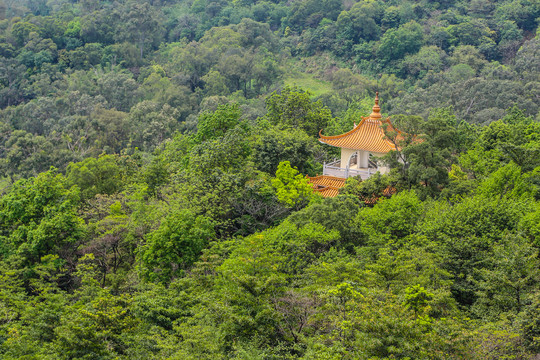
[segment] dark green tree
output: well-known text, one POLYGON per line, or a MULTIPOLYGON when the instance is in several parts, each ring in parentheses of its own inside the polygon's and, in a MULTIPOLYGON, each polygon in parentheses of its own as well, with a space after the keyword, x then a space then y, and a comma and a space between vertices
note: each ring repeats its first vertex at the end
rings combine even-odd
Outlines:
POLYGON ((118 38, 127 40, 137 44, 140 54, 140 58, 143 58, 145 47, 149 45, 151 46, 158 42, 162 36, 160 23, 156 9, 148 3, 138 3, 134 1, 130 1, 121 8, 119 9, 121 19, 120 32, 116 33, 118 38))
POLYGON ((182 210, 178 211, 174 211, 165 218, 157 229, 148 235, 147 243, 140 251, 140 259, 141 275, 148 280, 161 282, 167 284, 174 278, 182 275, 198 258, 201 252, 215 236, 212 222, 208 218, 201 216, 196 216, 188 210, 182 210))
POLYGON ((267 114, 266 116, 271 123, 287 127, 298 128, 302 129, 309 135, 316 136, 320 130, 324 128, 331 118, 331 111, 319 101, 313 102, 310 98, 310 94, 295 87, 285 87, 280 93, 274 92, 266 99, 267 114))
POLYGON ((391 29, 386 32, 381 39, 378 54, 380 58, 389 61, 402 59, 405 55, 416 53, 423 46, 423 32, 421 27, 416 21, 412 21, 405 24, 396 29, 391 29))

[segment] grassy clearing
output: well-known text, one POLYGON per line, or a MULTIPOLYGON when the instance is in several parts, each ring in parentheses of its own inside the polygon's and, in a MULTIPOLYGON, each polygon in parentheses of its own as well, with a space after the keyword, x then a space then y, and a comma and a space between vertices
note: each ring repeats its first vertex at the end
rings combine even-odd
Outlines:
POLYGON ((315 97, 319 96, 332 91, 331 83, 317 79, 313 75, 299 72, 296 72, 285 75, 284 80, 284 85, 293 86, 297 86, 305 90, 309 90, 313 95, 315 97))

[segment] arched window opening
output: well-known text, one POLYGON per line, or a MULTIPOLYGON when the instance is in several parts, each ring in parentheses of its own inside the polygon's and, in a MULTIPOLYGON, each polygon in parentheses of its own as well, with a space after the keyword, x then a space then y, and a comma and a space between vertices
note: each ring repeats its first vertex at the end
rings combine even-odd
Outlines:
POLYGON ((348 166, 350 168, 357 168, 358 166, 358 160, 359 160, 358 156, 358 152, 354 152, 350 157, 349 159, 348 166))

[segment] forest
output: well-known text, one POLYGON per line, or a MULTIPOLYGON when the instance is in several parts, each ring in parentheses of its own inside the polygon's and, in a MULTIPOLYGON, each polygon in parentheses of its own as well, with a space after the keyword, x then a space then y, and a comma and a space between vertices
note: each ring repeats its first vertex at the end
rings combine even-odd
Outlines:
POLYGON ((540 2, 531 0, 0 0, 0 359, 265 359, 537 359, 540 349, 540 2), (386 175, 376 174, 366 180, 351 177, 336 198, 321 198, 305 177, 322 173, 323 163, 339 156, 338 149, 318 142, 319 131, 331 136, 346 132, 371 112, 376 90, 380 95, 382 112, 403 132, 398 149, 377 160, 393 169, 386 175))

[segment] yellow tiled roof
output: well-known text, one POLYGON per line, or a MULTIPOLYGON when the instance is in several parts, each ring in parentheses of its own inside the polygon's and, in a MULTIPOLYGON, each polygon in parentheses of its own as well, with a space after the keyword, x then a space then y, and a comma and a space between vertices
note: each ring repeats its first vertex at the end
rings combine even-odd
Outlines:
MULTIPOLYGON (((307 177, 310 183, 312 184, 314 191, 320 194, 325 198, 330 197, 334 197, 338 195, 341 188, 345 186, 346 180, 347 179, 343 178, 325 175, 321 175, 319 176, 311 177, 307 177)), ((368 197, 362 197, 359 199, 367 205, 374 205, 380 198, 373 195, 368 197)), ((383 196, 388 198, 397 192, 393 186, 389 186, 383 190, 383 196)))
POLYGON ((319 141, 326 144, 337 147, 381 153, 386 153, 392 150, 396 150, 396 146, 390 141, 386 139, 382 125, 386 123, 389 131, 394 130, 389 118, 381 120, 380 108, 378 104, 379 101, 377 92, 372 113, 369 117, 362 117, 362 121, 350 131, 341 135, 331 136, 325 136, 321 134, 322 130, 319 134, 320 136, 319 141))
POLYGON ((308 177, 308 178, 314 189, 314 191, 320 193, 324 197, 336 197, 339 193, 339 189, 345 185, 346 179, 332 176, 322 175, 323 176, 308 177))
POLYGON ((334 197, 336 197, 339 193, 339 188, 326 187, 319 189, 317 189, 313 190, 319 193, 319 194, 325 198, 334 197))
POLYGON ((309 177, 308 178, 312 184, 323 186, 339 187, 337 188, 344 187, 346 179, 338 177, 326 175, 319 175, 321 176, 309 177))

